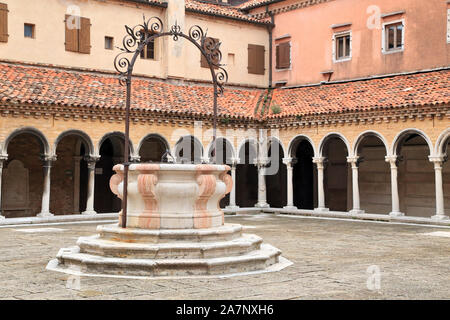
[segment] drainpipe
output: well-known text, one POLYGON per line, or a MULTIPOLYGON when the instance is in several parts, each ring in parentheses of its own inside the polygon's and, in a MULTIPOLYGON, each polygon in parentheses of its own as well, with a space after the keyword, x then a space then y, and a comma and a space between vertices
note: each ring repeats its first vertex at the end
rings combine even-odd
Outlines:
POLYGON ((269 88, 272 88, 272 76, 273 54, 272 56, 273 47, 272 42, 273 44, 273 36, 274 18, 274 14, 270 12, 269 11, 269 5, 267 5, 266 8, 266 14, 268 14, 270 16, 271 20, 271 24, 272 25, 268 26, 269 38, 269 88))

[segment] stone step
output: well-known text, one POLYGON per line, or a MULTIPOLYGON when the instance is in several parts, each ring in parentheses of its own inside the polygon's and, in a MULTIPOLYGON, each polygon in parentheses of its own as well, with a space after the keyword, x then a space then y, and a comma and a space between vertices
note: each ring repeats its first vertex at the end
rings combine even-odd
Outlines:
POLYGON ((264 270, 268 267, 279 262, 280 250, 268 244, 262 244, 260 249, 238 256, 230 256, 217 258, 195 259, 135 259, 108 257, 97 256, 91 254, 81 253, 79 247, 74 247, 60 250, 57 256, 58 264, 55 268, 62 271, 69 269, 74 272, 91 275, 111 275, 144 276, 154 277, 163 276, 200 276, 224 274, 230 274, 264 270))
POLYGON ((80 248, 80 253, 84 253, 108 257, 144 259, 175 259, 198 258, 213 258, 223 256, 233 256, 242 255, 259 249, 262 242, 261 238, 255 235, 242 234, 242 237, 230 241, 212 242, 193 242, 189 243, 185 242, 153 243, 140 243, 122 242, 102 239, 98 236, 84 237, 80 237, 77 244, 80 248))
POLYGON ((116 224, 111 225, 101 225, 97 227, 97 231, 102 239, 120 242, 137 243, 157 243, 180 242, 207 242, 228 241, 240 238, 242 234, 242 226, 237 224, 228 224, 218 227, 206 229, 154 229, 156 230, 146 229, 127 228, 125 229, 121 228, 116 224))

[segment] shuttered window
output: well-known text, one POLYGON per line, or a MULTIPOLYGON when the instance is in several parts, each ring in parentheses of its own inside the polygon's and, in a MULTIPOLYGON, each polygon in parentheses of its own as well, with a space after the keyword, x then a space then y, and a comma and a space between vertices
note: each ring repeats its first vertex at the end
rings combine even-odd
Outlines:
POLYGON ((265 71, 265 47, 260 45, 255 45, 249 44, 248 47, 248 73, 253 74, 264 75, 265 71))
MULTIPOLYGON (((205 56, 201 53, 200 52, 201 56, 201 67, 204 68, 209 68, 209 65, 205 56)), ((209 38, 211 39, 215 42, 213 43, 216 44, 219 42, 219 39, 215 38, 209 38)), ((212 61, 212 62, 217 64, 220 62, 216 60, 217 61, 212 61)), ((216 69, 217 69, 217 67, 213 67, 216 69)))
POLYGON ((278 69, 282 69, 289 68, 291 63, 290 50, 290 42, 283 42, 285 43, 281 43, 276 46, 276 68, 278 69))
POLYGON ((7 4, 1 3, 0 4, 0 42, 8 42, 8 9, 7 4))
POLYGON ((66 51, 77 52, 86 54, 90 54, 91 49, 90 38, 90 28, 91 26, 90 19, 82 17, 75 17, 70 15, 66 15, 65 24, 65 45, 66 51))

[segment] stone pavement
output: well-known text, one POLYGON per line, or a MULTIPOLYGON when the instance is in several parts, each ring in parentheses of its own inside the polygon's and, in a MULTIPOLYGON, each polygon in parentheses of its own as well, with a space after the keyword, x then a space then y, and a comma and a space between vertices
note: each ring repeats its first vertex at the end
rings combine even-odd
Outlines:
POLYGON ((262 214, 258 215, 226 216, 226 222, 240 223, 247 227, 245 232, 259 235, 267 242, 282 250, 284 257, 292 261, 293 265, 279 272, 218 279, 203 279, 149 280, 83 277, 78 281, 69 275, 45 270, 47 263, 54 258, 61 247, 74 246, 79 236, 95 234, 96 224, 67 224, 0 228, 0 299, 219 299, 450 299, 450 228, 443 228, 358 221, 346 221, 262 214), (367 271, 380 271, 380 277, 367 271))

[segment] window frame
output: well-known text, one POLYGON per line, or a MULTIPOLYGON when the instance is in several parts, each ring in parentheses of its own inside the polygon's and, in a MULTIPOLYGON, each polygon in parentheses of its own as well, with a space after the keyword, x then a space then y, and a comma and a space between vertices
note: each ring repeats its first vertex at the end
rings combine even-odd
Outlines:
POLYGON ((36 24, 28 23, 24 23, 24 38, 29 39, 34 39, 36 38, 35 25, 36 24), (31 37, 26 36, 25 31, 25 30, 27 26, 30 26, 31 28, 31 37))
POLYGON ((110 36, 105 36, 104 40, 105 38, 105 41, 104 46, 105 50, 114 50, 114 37, 110 36), (111 41, 111 47, 109 48, 107 48, 107 40, 110 39, 111 41))
POLYGON ((289 38, 289 40, 287 41, 283 41, 276 44, 275 45, 275 70, 276 72, 287 71, 292 70, 292 43, 290 37, 291 36, 287 37, 288 36, 280 38, 283 40, 289 38), (276 51, 278 46, 284 44, 284 43, 288 43, 289 45, 289 65, 288 67, 278 68, 277 63, 276 51))
POLYGON ((336 63, 348 61, 352 60, 352 34, 352 30, 344 30, 346 31, 341 31, 333 33, 332 42, 332 53, 333 63, 336 63), (345 56, 340 58, 337 57, 338 52, 337 47, 338 43, 337 39, 342 37, 346 37, 347 36, 351 37, 350 38, 350 45, 349 56, 345 56))
MULTIPOLYGON (((144 60, 157 61, 157 39, 155 38, 142 49, 140 56, 139 54, 140 59, 144 60), (153 43, 153 58, 149 58, 147 55, 148 51, 148 45, 151 43, 153 43)), ((145 34, 145 39, 154 35, 156 33, 149 32, 145 34)))
POLYGON ((406 27, 405 23, 405 19, 403 18, 404 19, 399 19, 387 22, 382 23, 382 52, 383 54, 387 54, 403 52, 405 48, 405 31, 406 27), (391 25, 395 25, 397 24, 401 24, 402 26, 402 44, 400 48, 388 49, 387 46, 387 27, 391 25))

